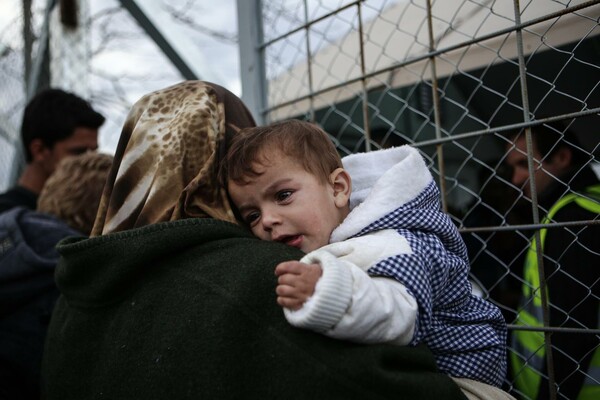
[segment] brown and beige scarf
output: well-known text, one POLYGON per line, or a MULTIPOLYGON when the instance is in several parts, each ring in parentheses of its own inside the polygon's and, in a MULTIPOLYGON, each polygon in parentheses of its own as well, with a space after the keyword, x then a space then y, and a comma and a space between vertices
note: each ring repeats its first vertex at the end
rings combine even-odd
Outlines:
POLYGON ((240 99, 226 89, 212 83, 197 81, 187 81, 146 95, 133 106, 124 125, 117 148, 112 169, 107 181, 92 232, 92 236, 121 231, 160 222, 196 217, 207 217, 236 222, 224 188, 219 184, 218 175, 219 164, 226 152, 228 139, 240 129, 256 125, 252 116, 240 99))

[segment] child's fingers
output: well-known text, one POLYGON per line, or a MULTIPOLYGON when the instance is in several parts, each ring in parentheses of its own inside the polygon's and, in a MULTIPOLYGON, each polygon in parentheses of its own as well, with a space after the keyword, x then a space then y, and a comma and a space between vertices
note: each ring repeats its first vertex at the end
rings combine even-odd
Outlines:
POLYGON ((306 294, 297 288, 292 286, 284 285, 279 284, 276 289, 277 299, 278 304, 284 307, 294 310, 301 308, 301 307, 307 298, 306 294))
POLYGON ((305 264, 298 261, 287 261, 281 263, 276 266, 275 271, 275 275, 278 276, 285 274, 300 274, 305 264))
POLYGON ((297 287, 303 283, 302 276, 291 273, 284 273, 280 275, 279 274, 277 281, 278 285, 286 285, 292 287, 297 287))
POLYGON ((298 298, 299 293, 298 289, 292 286, 287 285, 283 284, 279 284, 276 288, 276 293, 278 297, 298 298))
POLYGON ((281 306, 295 311, 301 308, 304 302, 297 299, 285 297, 278 297, 277 299, 277 303, 281 306))
POLYGON ((276 268, 275 274, 278 276, 278 284, 276 288, 277 300, 278 304, 284 307, 293 310, 299 310, 307 300, 313 295, 316 284, 323 272, 319 264, 305 264, 295 261, 288 262, 280 263, 276 268))
POLYGON ((314 291, 314 285, 297 276, 287 274, 280 277, 278 284, 276 288, 276 294, 279 296, 288 297, 292 297, 300 299, 304 301, 311 296, 314 291), (291 279, 285 279, 287 278, 293 278, 291 279))

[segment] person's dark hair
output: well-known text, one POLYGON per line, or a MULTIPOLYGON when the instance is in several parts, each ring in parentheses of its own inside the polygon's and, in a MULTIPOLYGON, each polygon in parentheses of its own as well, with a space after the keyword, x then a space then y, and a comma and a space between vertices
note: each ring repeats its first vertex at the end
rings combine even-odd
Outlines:
MULTIPOLYGON (((531 127, 532 136, 532 140, 535 147, 539 152, 542 159, 548 159, 554 156, 559 149, 564 148, 570 149, 571 154, 571 168, 578 168, 584 165, 590 161, 590 157, 583 149, 578 139, 573 131, 567 129, 561 124, 557 122, 553 122, 531 127)), ((514 131, 509 133, 508 137, 513 140, 520 136, 525 136, 525 130, 514 131)))
POLYGON ((343 168, 341 159, 332 141, 326 132, 315 124, 298 120, 288 120, 266 126, 242 129, 231 141, 226 160, 222 167, 220 175, 221 181, 226 185, 226 179, 241 183, 245 178, 257 174, 252 168, 253 163, 262 161, 259 157, 264 157, 263 150, 267 149, 276 149, 281 151, 286 155, 296 160, 308 172, 314 175, 322 182, 327 182, 330 174, 337 168, 343 168))
POLYGON ((104 123, 105 119, 101 114, 94 110, 88 102, 74 94, 58 89, 48 89, 39 93, 31 99, 24 111, 21 129, 21 135, 27 162, 31 162, 32 156, 28 146, 35 139, 41 139, 46 147, 52 148, 56 142, 63 140, 71 136, 77 127, 83 127, 97 129, 104 123))

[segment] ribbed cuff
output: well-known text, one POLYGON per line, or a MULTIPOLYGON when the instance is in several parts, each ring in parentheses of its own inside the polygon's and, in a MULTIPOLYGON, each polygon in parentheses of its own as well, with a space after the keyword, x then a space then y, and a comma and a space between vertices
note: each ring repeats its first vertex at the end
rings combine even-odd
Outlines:
POLYGON ((289 323, 294 326, 320 332, 324 332, 332 328, 338 323, 349 307, 351 302, 353 281, 350 269, 346 262, 338 259, 330 253, 320 250, 316 250, 303 257, 300 261, 309 264, 317 263, 321 265, 323 273, 316 285, 314 295, 306 301, 301 309, 294 311, 284 308, 284 314, 289 323))

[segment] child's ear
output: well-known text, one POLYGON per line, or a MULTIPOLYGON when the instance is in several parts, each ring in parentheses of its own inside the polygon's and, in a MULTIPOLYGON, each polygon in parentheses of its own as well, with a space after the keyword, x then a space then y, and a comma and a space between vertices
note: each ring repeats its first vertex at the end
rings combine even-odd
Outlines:
POLYGON ((329 181, 333 188, 334 201, 337 208, 341 208, 345 207, 349 204, 349 200, 351 192, 351 178, 347 171, 342 168, 338 168, 330 174, 329 181))

